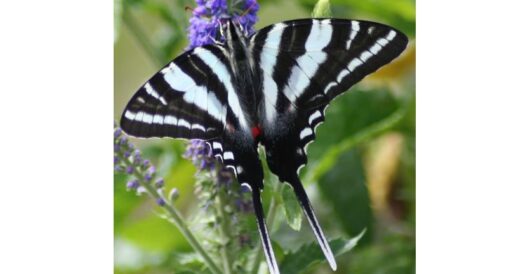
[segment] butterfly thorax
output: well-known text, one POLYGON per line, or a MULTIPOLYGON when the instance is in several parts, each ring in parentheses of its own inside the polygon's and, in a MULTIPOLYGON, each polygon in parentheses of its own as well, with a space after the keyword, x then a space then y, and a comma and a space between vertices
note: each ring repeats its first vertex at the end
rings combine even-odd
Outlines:
POLYGON ((262 99, 261 93, 256 90, 256 83, 260 78, 255 72, 254 66, 251 62, 250 53, 248 49, 249 40, 242 32, 234 22, 228 21, 225 26, 226 30, 226 40, 231 68, 234 74, 235 89, 237 93, 250 128, 244 130, 253 135, 254 139, 258 141, 259 133, 259 127, 258 106, 262 99))

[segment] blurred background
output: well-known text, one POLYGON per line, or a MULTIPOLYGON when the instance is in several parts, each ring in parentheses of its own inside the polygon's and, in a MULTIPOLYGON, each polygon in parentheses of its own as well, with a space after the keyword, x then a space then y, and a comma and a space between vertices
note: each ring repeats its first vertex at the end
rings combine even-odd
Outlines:
MULTIPOLYGON (((415 273, 415 0, 331 0, 332 17, 370 20, 388 24, 404 32, 411 41, 406 51, 389 65, 363 80, 344 95, 333 101, 326 113, 326 122, 319 127, 316 141, 308 148, 309 162, 300 174, 327 238, 352 238, 367 229, 356 247, 337 258, 338 273, 415 273)), ((186 7, 195 8, 195 2, 188 0, 115 0, 114 89, 114 120, 118 120, 128 100, 143 83, 166 63, 178 55, 187 45, 186 30, 191 13, 186 7)), ((115 273, 173 273, 191 248, 173 225, 158 216, 154 202, 126 191, 125 186, 126 176, 117 174, 115 178, 114 194, 115 273)), ((196 169, 190 161, 182 158, 186 142, 165 139, 141 140, 131 139, 157 167, 158 174, 165 178, 167 187, 177 187, 181 193, 176 206, 190 220, 199 209, 197 195, 194 191, 196 169)), ((267 0, 261 2, 256 29, 284 20, 310 17, 316 0, 267 0)), ((280 243, 283 250, 294 250, 315 240, 308 223, 304 219, 300 231, 294 231, 287 223, 283 214, 278 214, 278 221, 271 225, 273 242, 280 243)), ((308 266, 302 273, 332 273, 327 264, 321 263, 308 266)), ((268 184, 264 191, 265 209, 272 189, 268 184)))

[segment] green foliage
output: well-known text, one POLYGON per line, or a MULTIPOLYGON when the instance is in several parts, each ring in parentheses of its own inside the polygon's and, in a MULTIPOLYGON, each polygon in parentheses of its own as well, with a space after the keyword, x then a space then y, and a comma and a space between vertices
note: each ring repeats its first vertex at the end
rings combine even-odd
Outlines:
POLYGON ((281 198, 283 211, 285 215, 288 225, 296 231, 300 231, 302 220, 302 216, 303 214, 297 198, 293 190, 289 185, 285 185, 285 186, 281 188, 281 198))
MULTIPOLYGON (((322 253, 318 244, 313 242, 313 243, 304 245, 295 251, 286 254, 280 266, 281 273, 286 274, 294 274, 303 273, 316 264, 326 262, 324 255, 322 253)), ((352 250, 357 244, 364 234, 364 230, 360 234, 353 238, 349 239, 336 239, 329 242, 330 247, 336 257, 338 257, 352 250)))
POLYGON ((332 16, 331 12, 330 1, 328 0, 319 0, 316 5, 315 5, 312 13, 312 17, 316 18, 321 17, 330 17, 332 16))
MULTIPOLYGON (((332 10, 332 14, 338 18, 355 18, 381 21, 391 25, 401 30, 409 35, 415 35, 415 0, 365 0, 361 1, 357 0, 331 0, 332 10)), ((315 4, 315 0, 298 0, 299 3, 309 11, 313 10, 315 4)))
POLYGON ((358 150, 352 150, 340 156, 335 166, 318 181, 319 189, 322 195, 332 206, 337 219, 346 233, 351 236, 356 235, 366 228, 368 228, 368 234, 371 234, 372 213, 367 189, 361 157, 358 150))

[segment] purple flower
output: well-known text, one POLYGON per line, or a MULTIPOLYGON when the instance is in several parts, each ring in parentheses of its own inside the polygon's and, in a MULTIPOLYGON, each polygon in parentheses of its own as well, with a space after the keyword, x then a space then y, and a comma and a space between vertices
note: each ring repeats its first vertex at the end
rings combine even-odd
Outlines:
POLYGON ((148 160, 144 160, 142 164, 142 168, 145 169, 147 169, 150 165, 150 161, 148 160))
POLYGON ((138 180, 134 180, 127 182, 127 186, 126 184, 127 189, 136 190, 140 185, 138 180))
POLYGON ((126 136, 122 136, 119 140, 119 145, 126 145, 128 141, 126 136))
POLYGON ((137 165, 141 163, 142 161, 141 153, 140 152, 137 148, 134 152, 133 161, 135 165, 137 165))
POLYGON ((251 0, 229 1, 232 7, 228 7, 227 0, 196 0, 197 6, 193 11, 193 15, 190 19, 190 26, 188 30, 188 38, 190 43, 188 49, 213 43, 216 39, 222 41, 225 39, 219 35, 220 23, 222 19, 231 18, 234 22, 238 22, 242 27, 245 34, 249 35, 254 32, 254 25, 257 20, 257 13, 259 6, 256 0, 251 0))
POLYGON ((158 178, 155 182, 155 187, 160 189, 161 188, 164 186, 164 180, 162 178, 158 178))
POLYGON ((185 153, 184 156, 192 161, 196 166, 200 170, 215 170, 216 166, 216 161, 212 154, 210 147, 204 140, 193 139, 189 144, 185 153))
POLYGON ((164 199, 160 198, 159 197, 156 201, 156 203, 160 206, 164 206, 166 204, 164 199))
POLYGON ((121 128, 116 128, 114 132, 114 138, 118 138, 121 134, 122 132, 121 128))

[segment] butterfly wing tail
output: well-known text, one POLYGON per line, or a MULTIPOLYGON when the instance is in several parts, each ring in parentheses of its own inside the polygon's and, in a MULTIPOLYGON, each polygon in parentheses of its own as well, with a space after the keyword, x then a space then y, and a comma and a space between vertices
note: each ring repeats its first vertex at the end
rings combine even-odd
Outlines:
POLYGON ((315 235, 320 246, 329 264, 334 272, 337 268, 337 267, 333 252, 332 251, 329 246, 325 236, 322 231, 313 210, 307 195, 304 189, 302 184, 297 176, 294 177, 296 178, 288 182, 293 188, 295 193, 315 235))
POLYGON ((252 189, 253 204, 258 226, 259 231, 264 251, 269 270, 271 274, 280 274, 279 270, 272 247, 267 228, 265 222, 262 204, 260 194, 260 189, 256 187, 252 189))

